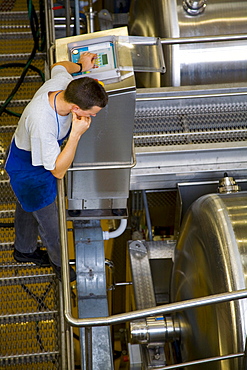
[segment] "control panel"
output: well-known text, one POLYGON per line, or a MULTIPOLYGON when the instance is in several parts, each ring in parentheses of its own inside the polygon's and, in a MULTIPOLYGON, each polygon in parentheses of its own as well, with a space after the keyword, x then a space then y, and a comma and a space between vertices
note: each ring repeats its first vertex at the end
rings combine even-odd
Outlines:
POLYGON ((106 83, 117 82, 120 78, 120 72, 117 65, 116 53, 115 52, 114 42, 110 40, 105 40, 95 39, 90 41, 86 40, 68 44, 68 48, 69 56, 70 60, 76 63, 79 61, 81 54, 85 52, 89 52, 93 53, 97 55, 94 68, 86 72, 78 73, 74 75, 75 78, 80 77, 84 75, 89 75, 90 77, 98 79, 103 81, 106 83))

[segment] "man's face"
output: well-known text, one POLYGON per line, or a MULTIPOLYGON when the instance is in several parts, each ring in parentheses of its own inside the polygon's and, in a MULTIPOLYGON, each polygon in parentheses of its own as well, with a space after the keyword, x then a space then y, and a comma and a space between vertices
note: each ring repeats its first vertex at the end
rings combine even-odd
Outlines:
POLYGON ((92 117, 96 116, 96 114, 103 108, 96 106, 94 106, 88 110, 77 109, 76 114, 79 117, 87 117, 94 116, 92 117))

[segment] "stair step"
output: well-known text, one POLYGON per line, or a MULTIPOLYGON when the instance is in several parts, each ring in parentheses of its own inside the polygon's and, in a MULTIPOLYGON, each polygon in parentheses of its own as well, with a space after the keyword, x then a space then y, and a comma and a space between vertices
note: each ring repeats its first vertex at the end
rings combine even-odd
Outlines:
POLYGON ((8 132, 12 132, 16 129, 16 125, 7 125, 5 126, 0 126, 0 133, 3 133, 1 134, 8 132))
MULTIPOLYGON (((16 198, 10 186, 9 180, 5 180, 0 182, 0 204, 14 203, 16 200, 16 198)), ((5 214, 1 214, 2 217, 5 214)), ((1 137, 3 136, 2 134, 1 137)))
MULTIPOLYGON (((59 304, 59 291, 60 285, 51 267, 41 268, 31 263, 17 263, 13 257, 13 246, 15 237, 14 222, 16 198, 11 189, 6 171, 3 169, 5 154, 18 123, 19 118, 15 115, 3 112, 0 117, 0 236, 0 290, 1 310, 0 314, 1 340, 0 369, 29 369, 56 370, 61 369, 61 342, 59 304)), ((2 3, 1 10, 15 10, 0 12, 0 65, 6 65, 0 69, 0 106, 2 106, 16 84, 29 58, 34 46, 34 42, 31 30, 26 1, 7 0, 2 3), (17 63, 23 65, 17 67, 17 63)), ((20 88, 6 108, 11 113, 21 113, 43 82, 39 73, 30 68, 20 88)), ((35 57, 31 64, 44 73, 46 62, 46 52, 36 51, 35 57)), ((40 4, 39 0, 33 0, 33 4, 37 10, 40 4)), ((39 18, 39 11, 35 12, 39 18)))
POLYGON ((24 40, 32 40, 33 38, 32 34, 29 32, 3 32, 1 33, 0 34, 0 41, 1 39, 8 40, 14 40, 16 39, 21 42, 24 40))
POLYGON ((3 32, 7 31, 8 33, 13 32, 23 32, 27 30, 30 34, 30 25, 28 24, 0 24, 0 33, 3 32))
MULTIPOLYGON (((0 17, 2 22, 5 21, 18 21, 25 20, 29 21, 28 12, 29 11, 8 11, 4 12, 0 12, 0 17)), ((37 12, 36 11, 37 15, 39 14, 38 10, 37 12)))
MULTIPOLYGON (((8 107, 25 107, 30 101, 30 99, 21 99, 17 100, 11 100, 11 101, 8 105, 8 107)), ((4 104, 4 101, 0 101, 0 106, 4 104)))
MULTIPOLYGON (((5 77, 0 77, 0 83, 3 84, 8 84, 17 83, 18 79, 19 81, 19 76, 7 76, 5 77)), ((38 75, 26 75, 24 81, 24 83, 32 83, 41 82, 41 77, 38 75)))
MULTIPOLYGON (((26 62, 30 54, 28 53, 19 53, 15 54, 9 53, 11 54, 0 54, 0 62, 2 63, 4 60, 7 61, 17 62, 22 61, 26 62)), ((35 56, 35 60, 39 60, 40 59, 45 60, 45 53, 39 52, 37 52, 35 56)))
POLYGON ((29 33, 30 31, 30 25, 26 24, 20 25, 12 25, 14 24, 6 25, 2 25, 1 23, 0 28, 0 30, 17 30, 19 31, 23 29, 29 29, 29 33))
POLYGON ((0 33, 0 46, 2 46, 4 42, 4 47, 1 48, 0 53, 3 54, 8 54, 13 53, 13 49, 14 50, 18 53, 30 53, 30 55, 34 45, 34 43, 32 35, 30 32, 2 32, 4 33, 0 33))
MULTIPOLYGON (((0 210, 0 219, 7 218, 13 218, 15 214, 15 209, 13 208, 14 209, 4 210, 0 210)), ((2 242, 1 244, 0 242, 0 248, 1 246, 2 242)), ((1 250, 5 250, 3 249, 1 248, 1 250)), ((5 245, 7 244, 5 243, 4 243, 5 245)))
MULTIPOLYGON (((49 282, 51 282, 53 278, 54 280, 55 274, 50 268, 51 272, 49 273, 47 272, 42 274, 40 273, 32 274, 28 275, 28 274, 20 276, 5 276, 0 278, 0 287, 12 286, 26 284, 41 284, 49 282)), ((2 269, 1 268, 1 272, 7 270, 6 268, 2 269)), ((13 273, 16 273, 17 270, 14 270, 13 273)))
MULTIPOLYGON (((39 89, 43 83, 39 75, 37 78, 36 77, 32 78, 26 77, 25 78, 20 87, 13 97, 14 102, 15 101, 21 99, 29 99, 34 95, 33 91, 34 88, 36 92, 39 89)), ((0 79, 1 86, 0 95, 0 100, 3 100, 7 98, 12 92, 18 80, 18 77, 8 77, 9 82, 7 84, 5 79, 2 84, 2 79, 0 79)))
MULTIPOLYGON (((8 114, 4 112, 3 112, 1 116, 0 117, 0 127, 7 126, 13 126, 17 127, 18 121, 19 121, 19 117, 8 114)), ((14 110, 16 113, 21 114, 23 111, 23 107, 15 107, 14 110)), ((6 149, 10 143, 9 141, 8 144, 1 149, 6 149)), ((7 109, 13 111, 13 109, 9 109, 9 107, 7 107, 7 109)))
POLYGON ((25 322, 29 322, 45 320, 52 320, 58 313, 57 309, 53 311, 44 311, 36 312, 24 313, 5 315, 0 315, 0 324, 5 324, 5 325, 9 324, 25 322))
MULTIPOLYGON (((49 362, 50 362, 52 367, 49 368, 52 369, 54 368, 54 363, 59 360, 58 359, 59 353, 58 351, 51 351, 47 352, 43 352, 27 354, 16 355, 4 356, 0 358, 0 365, 3 366, 8 366, 22 364, 43 363, 43 362, 47 364, 47 366, 49 366, 49 362)), ((42 368, 44 369, 48 369, 48 367, 46 367, 42 368)))

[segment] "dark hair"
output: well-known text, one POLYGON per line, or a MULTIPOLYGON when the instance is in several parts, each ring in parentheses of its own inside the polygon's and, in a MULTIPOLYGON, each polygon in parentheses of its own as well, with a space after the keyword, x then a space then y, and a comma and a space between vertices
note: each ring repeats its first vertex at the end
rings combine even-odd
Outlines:
POLYGON ((96 80, 92 78, 88 77, 85 77, 76 79, 70 82, 64 92, 64 98, 66 102, 71 103, 78 105, 80 109, 85 110, 91 109, 94 105, 102 108, 105 107, 108 102, 108 96, 103 86, 96 80))

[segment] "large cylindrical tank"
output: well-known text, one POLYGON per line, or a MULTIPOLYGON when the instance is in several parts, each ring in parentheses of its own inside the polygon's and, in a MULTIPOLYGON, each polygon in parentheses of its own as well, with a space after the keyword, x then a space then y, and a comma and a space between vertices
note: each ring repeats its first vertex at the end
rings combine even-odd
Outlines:
POLYGON ((170 45, 164 46, 164 53, 167 71, 162 78, 157 74, 137 74, 137 87, 181 86, 230 83, 235 83, 247 81, 247 40, 239 38, 247 35, 247 0, 232 0, 132 0, 130 11, 130 18, 129 27, 131 35, 152 36, 168 39, 188 38, 206 36, 230 36, 235 35, 235 39, 231 41, 218 41, 170 45))
MULTIPOLYGON (((183 222, 179 239, 175 250, 174 267, 172 274, 171 293, 173 302, 239 290, 246 289, 247 267, 247 191, 229 194, 212 194, 203 196, 193 203, 183 222)), ((181 353, 183 362, 228 355, 243 353, 245 349, 247 316, 247 299, 215 304, 197 308, 191 308, 177 314, 181 327, 181 353)), ((220 361, 190 367, 187 369, 200 370, 236 370, 243 369, 243 356, 235 359, 220 361)))

